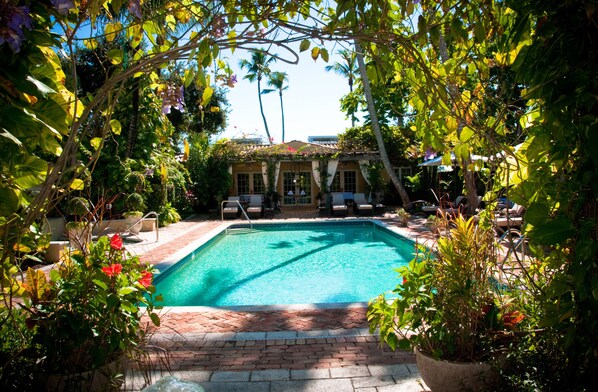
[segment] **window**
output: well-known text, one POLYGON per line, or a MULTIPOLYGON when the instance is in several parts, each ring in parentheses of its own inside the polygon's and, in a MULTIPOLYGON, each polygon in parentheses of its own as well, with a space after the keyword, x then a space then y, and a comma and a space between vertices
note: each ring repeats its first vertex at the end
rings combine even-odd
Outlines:
POLYGON ((238 195, 249 194, 265 194, 265 188, 261 171, 257 173, 237 173, 237 182, 236 187, 238 195))
POLYGON ((283 172, 283 201, 284 205, 301 204, 307 205, 311 204, 311 172, 300 172, 296 173, 290 172, 283 172))
POLYGON ((251 189, 253 189, 253 193, 256 194, 265 194, 264 184, 263 179, 262 173, 253 173, 253 183, 251 189))
POLYGON ((238 173, 237 176, 237 194, 240 195, 245 194, 249 194, 250 192, 250 180, 249 173, 238 173))
POLYGON ((350 192, 354 193, 357 191, 356 186, 356 171, 337 171, 334 178, 330 188, 330 192, 350 192))
POLYGON ((354 171, 344 171, 343 173, 344 181, 343 188, 345 192, 348 192, 355 193, 357 189, 356 188, 356 172, 354 171))

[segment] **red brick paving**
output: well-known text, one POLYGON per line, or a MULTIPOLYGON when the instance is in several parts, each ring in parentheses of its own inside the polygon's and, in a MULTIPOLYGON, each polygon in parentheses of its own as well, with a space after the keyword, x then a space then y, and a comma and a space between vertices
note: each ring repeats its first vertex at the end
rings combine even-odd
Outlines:
POLYGON ((245 311, 241 312, 227 311, 219 311, 172 313, 165 312, 161 316, 161 327, 159 332, 194 333, 202 333, 246 332, 295 331, 302 331, 336 329, 368 328, 366 317, 366 307, 361 308, 335 309, 317 310, 257 311, 245 311))
MULTIPOLYGON (((398 364, 415 363, 415 358, 412 353, 401 351, 392 352, 388 347, 381 346, 377 338, 373 336, 358 336, 352 337, 257 340, 222 341, 206 340, 167 343, 171 368, 178 370, 248 370, 285 369, 301 369, 324 368, 369 365, 398 364)), ((159 356, 152 357, 154 367, 160 368, 159 356)))

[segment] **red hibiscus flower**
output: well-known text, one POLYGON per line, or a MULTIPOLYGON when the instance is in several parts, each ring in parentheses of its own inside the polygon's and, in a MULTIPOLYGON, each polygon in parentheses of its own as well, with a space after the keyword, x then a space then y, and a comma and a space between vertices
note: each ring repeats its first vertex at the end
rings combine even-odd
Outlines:
POLYGON ((509 327, 513 327, 519 323, 523 320, 525 316, 520 312, 518 311, 512 311, 505 314, 504 313, 503 320, 505 326, 509 327))
POLYGON ((121 273, 122 269, 122 265, 120 264, 111 264, 110 266, 106 267, 102 267, 102 272, 106 274, 107 276, 112 277, 121 273))
POLYGON ((148 287, 152 284, 153 275, 151 272, 147 271, 143 271, 142 273, 142 277, 136 281, 142 285, 142 286, 147 288, 148 287))
POLYGON ((110 247, 116 250, 122 250, 123 246, 123 242, 122 239, 118 233, 112 236, 110 240, 110 247))

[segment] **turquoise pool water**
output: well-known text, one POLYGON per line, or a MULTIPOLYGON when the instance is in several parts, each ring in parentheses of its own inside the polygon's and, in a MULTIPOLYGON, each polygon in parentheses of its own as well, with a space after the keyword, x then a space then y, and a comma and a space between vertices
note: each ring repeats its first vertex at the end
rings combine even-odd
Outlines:
POLYGON ((155 281, 156 292, 164 295, 164 306, 229 306, 366 302, 380 294, 394 288, 398 282, 395 269, 413 259, 414 243, 370 221, 350 223, 255 225, 253 230, 234 229, 219 234, 213 239, 158 276, 155 281))

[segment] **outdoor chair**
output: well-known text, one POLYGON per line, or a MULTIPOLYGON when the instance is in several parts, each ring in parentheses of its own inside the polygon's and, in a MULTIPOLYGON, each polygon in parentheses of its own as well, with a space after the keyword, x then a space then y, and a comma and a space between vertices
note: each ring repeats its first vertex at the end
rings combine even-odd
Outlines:
POLYGON ((353 206, 354 210, 357 215, 373 215, 373 206, 367 202, 367 201, 364 194, 362 193, 355 193, 354 195, 354 199, 353 206))
POLYGON ((263 216, 264 214, 264 208, 263 204, 262 197, 261 195, 251 195, 250 198, 248 206, 246 211, 249 218, 259 218, 263 216))
POLYGON ((462 207, 462 204, 466 203, 467 199, 462 195, 458 196, 454 201, 446 200, 444 196, 439 199, 433 189, 430 189, 434 196, 436 200, 437 204, 433 205, 424 205, 420 208, 423 213, 430 214, 442 213, 442 214, 451 216, 456 215, 459 213, 462 207))
POLYGON ((493 222, 496 230, 499 235, 512 228, 520 228, 523 223, 523 216, 525 212, 525 208, 518 204, 514 203, 512 208, 505 208, 496 213, 493 222))
POLYGON ((239 206, 238 201, 239 203, 240 199, 238 196, 229 196, 229 197, 222 211, 223 218, 236 218, 238 215, 240 211, 239 210, 239 206))
POLYGON ((332 196, 332 206, 331 204, 332 211, 332 215, 337 216, 337 215, 342 216, 346 216, 348 213, 348 208, 346 204, 345 205, 344 197, 343 193, 333 193, 332 196))

